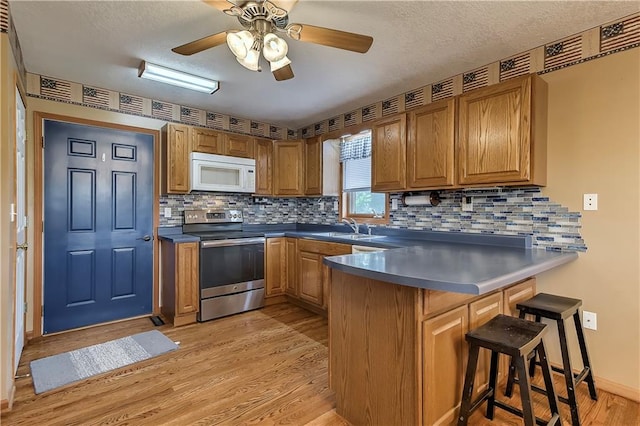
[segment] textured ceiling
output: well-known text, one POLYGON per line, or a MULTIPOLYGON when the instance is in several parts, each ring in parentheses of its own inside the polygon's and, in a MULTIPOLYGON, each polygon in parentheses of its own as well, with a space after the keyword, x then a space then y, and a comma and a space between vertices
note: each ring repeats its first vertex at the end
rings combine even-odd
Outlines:
POLYGON ((392 1, 322 1, 300 0, 290 12, 290 22, 300 22, 374 36, 373 47, 365 55, 287 39, 295 79, 277 83, 269 72, 253 72, 243 68, 224 45, 187 57, 171 52, 171 48, 220 31, 242 28, 237 20, 199 1, 10 1, 10 8, 22 48, 27 71, 66 80, 289 127, 297 128, 478 67, 637 12, 640 7, 637 1, 588 2, 582 1, 392 1), (137 78, 137 68, 143 60, 219 80, 222 88, 212 96, 137 78))

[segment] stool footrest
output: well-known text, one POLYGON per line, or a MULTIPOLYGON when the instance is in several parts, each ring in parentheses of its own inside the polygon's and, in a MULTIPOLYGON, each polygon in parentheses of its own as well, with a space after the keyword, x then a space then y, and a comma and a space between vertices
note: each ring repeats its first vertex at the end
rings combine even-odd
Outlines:
POLYGON ((476 400, 475 402, 472 402, 471 407, 468 412, 471 413, 475 411, 484 401, 491 397, 494 393, 494 389, 490 388, 487 388, 476 400))
MULTIPOLYGON (((494 405, 504 410, 509 412, 522 418, 523 414, 522 410, 518 408, 501 401, 495 399, 494 405)), ((535 419, 537 424, 543 426, 549 425, 556 424, 559 419, 558 415, 554 414, 550 421, 546 421, 536 416, 535 419)))
MULTIPOLYGON (((546 395, 546 389, 543 388, 535 384, 530 384, 532 390, 541 394, 546 395)), ((570 401, 565 397, 560 395, 557 395, 559 401, 565 404, 570 405, 570 401)), ((513 383, 519 385, 519 378, 515 377, 513 379, 513 383)))

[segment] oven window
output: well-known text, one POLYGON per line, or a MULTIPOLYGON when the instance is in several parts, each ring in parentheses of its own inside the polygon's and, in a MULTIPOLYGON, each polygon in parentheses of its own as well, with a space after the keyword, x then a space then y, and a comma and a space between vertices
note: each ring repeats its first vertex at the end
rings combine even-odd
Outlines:
POLYGON ((202 248, 200 250, 200 284, 202 289, 237 283, 261 279, 264 278, 264 244, 250 244, 246 245, 202 248))

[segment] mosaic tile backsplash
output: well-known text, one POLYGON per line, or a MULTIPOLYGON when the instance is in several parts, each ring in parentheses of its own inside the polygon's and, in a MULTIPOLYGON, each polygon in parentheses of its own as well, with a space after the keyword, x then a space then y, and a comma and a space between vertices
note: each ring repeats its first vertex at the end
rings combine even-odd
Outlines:
MULTIPOLYGON (((442 202, 437 206, 403 206, 401 193, 390 193, 390 200, 398 199, 398 209, 391 211, 388 228, 398 229, 480 233, 511 235, 532 235, 534 247, 557 251, 587 251, 586 245, 580 234, 580 212, 572 212, 541 194, 540 188, 447 191, 440 191, 442 202), (462 211, 462 197, 472 197, 473 211, 462 211)), ((295 223, 333 225, 339 223, 338 212, 333 209, 338 197, 306 198, 266 198, 247 195, 202 192, 185 195, 162 196, 160 200, 160 211, 167 207, 172 209, 172 218, 160 217, 160 226, 170 226, 183 225, 184 209, 215 208, 237 208, 243 210, 246 224, 290 224, 295 223)), ((414 193, 415 196, 429 193, 414 193)))

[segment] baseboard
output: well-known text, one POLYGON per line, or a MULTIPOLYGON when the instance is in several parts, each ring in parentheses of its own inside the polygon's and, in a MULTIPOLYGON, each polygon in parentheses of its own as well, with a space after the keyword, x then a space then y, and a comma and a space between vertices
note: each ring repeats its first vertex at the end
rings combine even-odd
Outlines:
POLYGON ((265 306, 269 306, 273 305, 287 302, 287 299, 285 295, 279 295, 275 296, 265 297, 265 306))
POLYGON ((15 396, 16 388, 15 383, 14 383, 11 390, 10 394, 9 399, 4 399, 0 401, 0 413, 4 414, 6 412, 11 411, 13 405, 13 401, 15 396))
POLYGON ((287 295, 287 301, 298 306, 317 314, 326 318, 328 315, 327 311, 323 309, 296 298, 287 295))
POLYGON ((640 402, 640 390, 636 389, 602 378, 595 376, 596 389, 601 389, 605 391, 625 398, 631 400, 635 402, 640 402))

